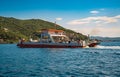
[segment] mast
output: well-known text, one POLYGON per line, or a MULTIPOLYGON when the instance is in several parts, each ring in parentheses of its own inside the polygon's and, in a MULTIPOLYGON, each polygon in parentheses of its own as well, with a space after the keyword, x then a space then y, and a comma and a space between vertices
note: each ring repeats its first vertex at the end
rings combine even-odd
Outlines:
POLYGON ((55 29, 57 29, 57 25, 55 20, 55 23, 54 21, 55 29))

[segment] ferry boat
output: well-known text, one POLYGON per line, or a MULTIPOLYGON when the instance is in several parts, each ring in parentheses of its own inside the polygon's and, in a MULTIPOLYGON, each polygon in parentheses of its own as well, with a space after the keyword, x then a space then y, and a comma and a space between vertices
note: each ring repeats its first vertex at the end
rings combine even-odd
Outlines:
POLYGON ((40 39, 38 40, 32 40, 31 38, 29 42, 25 42, 24 39, 20 40, 20 41, 17 45, 18 47, 23 48, 79 48, 90 47, 94 47, 99 44, 97 42, 87 43, 86 45, 85 41, 79 41, 81 40, 75 41, 70 41, 70 40, 65 34, 63 30, 49 29, 42 29, 40 35, 40 39))

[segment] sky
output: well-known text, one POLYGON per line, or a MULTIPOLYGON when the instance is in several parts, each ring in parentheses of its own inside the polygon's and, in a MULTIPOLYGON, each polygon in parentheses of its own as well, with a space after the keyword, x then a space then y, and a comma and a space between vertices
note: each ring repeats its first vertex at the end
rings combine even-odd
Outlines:
POLYGON ((41 19, 52 22, 55 22, 65 28, 73 30, 77 32, 79 32, 85 35, 97 36, 110 37, 120 37, 120 0, 0 0, 0 16, 9 17, 13 17, 19 19, 41 19))

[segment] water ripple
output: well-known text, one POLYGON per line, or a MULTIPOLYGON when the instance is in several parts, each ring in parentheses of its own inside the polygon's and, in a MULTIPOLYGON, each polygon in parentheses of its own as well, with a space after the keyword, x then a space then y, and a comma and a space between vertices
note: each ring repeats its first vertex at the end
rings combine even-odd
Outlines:
POLYGON ((109 49, 101 48, 90 48, 80 49, 82 48, 75 49, 67 48, 69 49, 63 48, 57 48, 59 49, 52 48, 54 49, 46 48, 48 49, 42 48, 22 48, 24 49, 18 48, 14 45, 16 44, 9 44, 5 45, 4 44, 0 45, 0 77, 119 77, 120 75, 120 51, 119 49, 115 49, 107 48, 109 49))

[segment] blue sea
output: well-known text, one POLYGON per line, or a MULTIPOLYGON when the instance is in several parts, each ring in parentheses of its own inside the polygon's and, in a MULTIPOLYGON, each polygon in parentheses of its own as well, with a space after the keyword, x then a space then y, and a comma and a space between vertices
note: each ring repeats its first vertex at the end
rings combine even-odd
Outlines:
POLYGON ((15 45, 17 44, 0 44, 0 77, 120 77, 120 42, 100 42, 102 43, 98 46, 94 48, 73 48, 75 49, 69 48, 19 48, 15 45))

